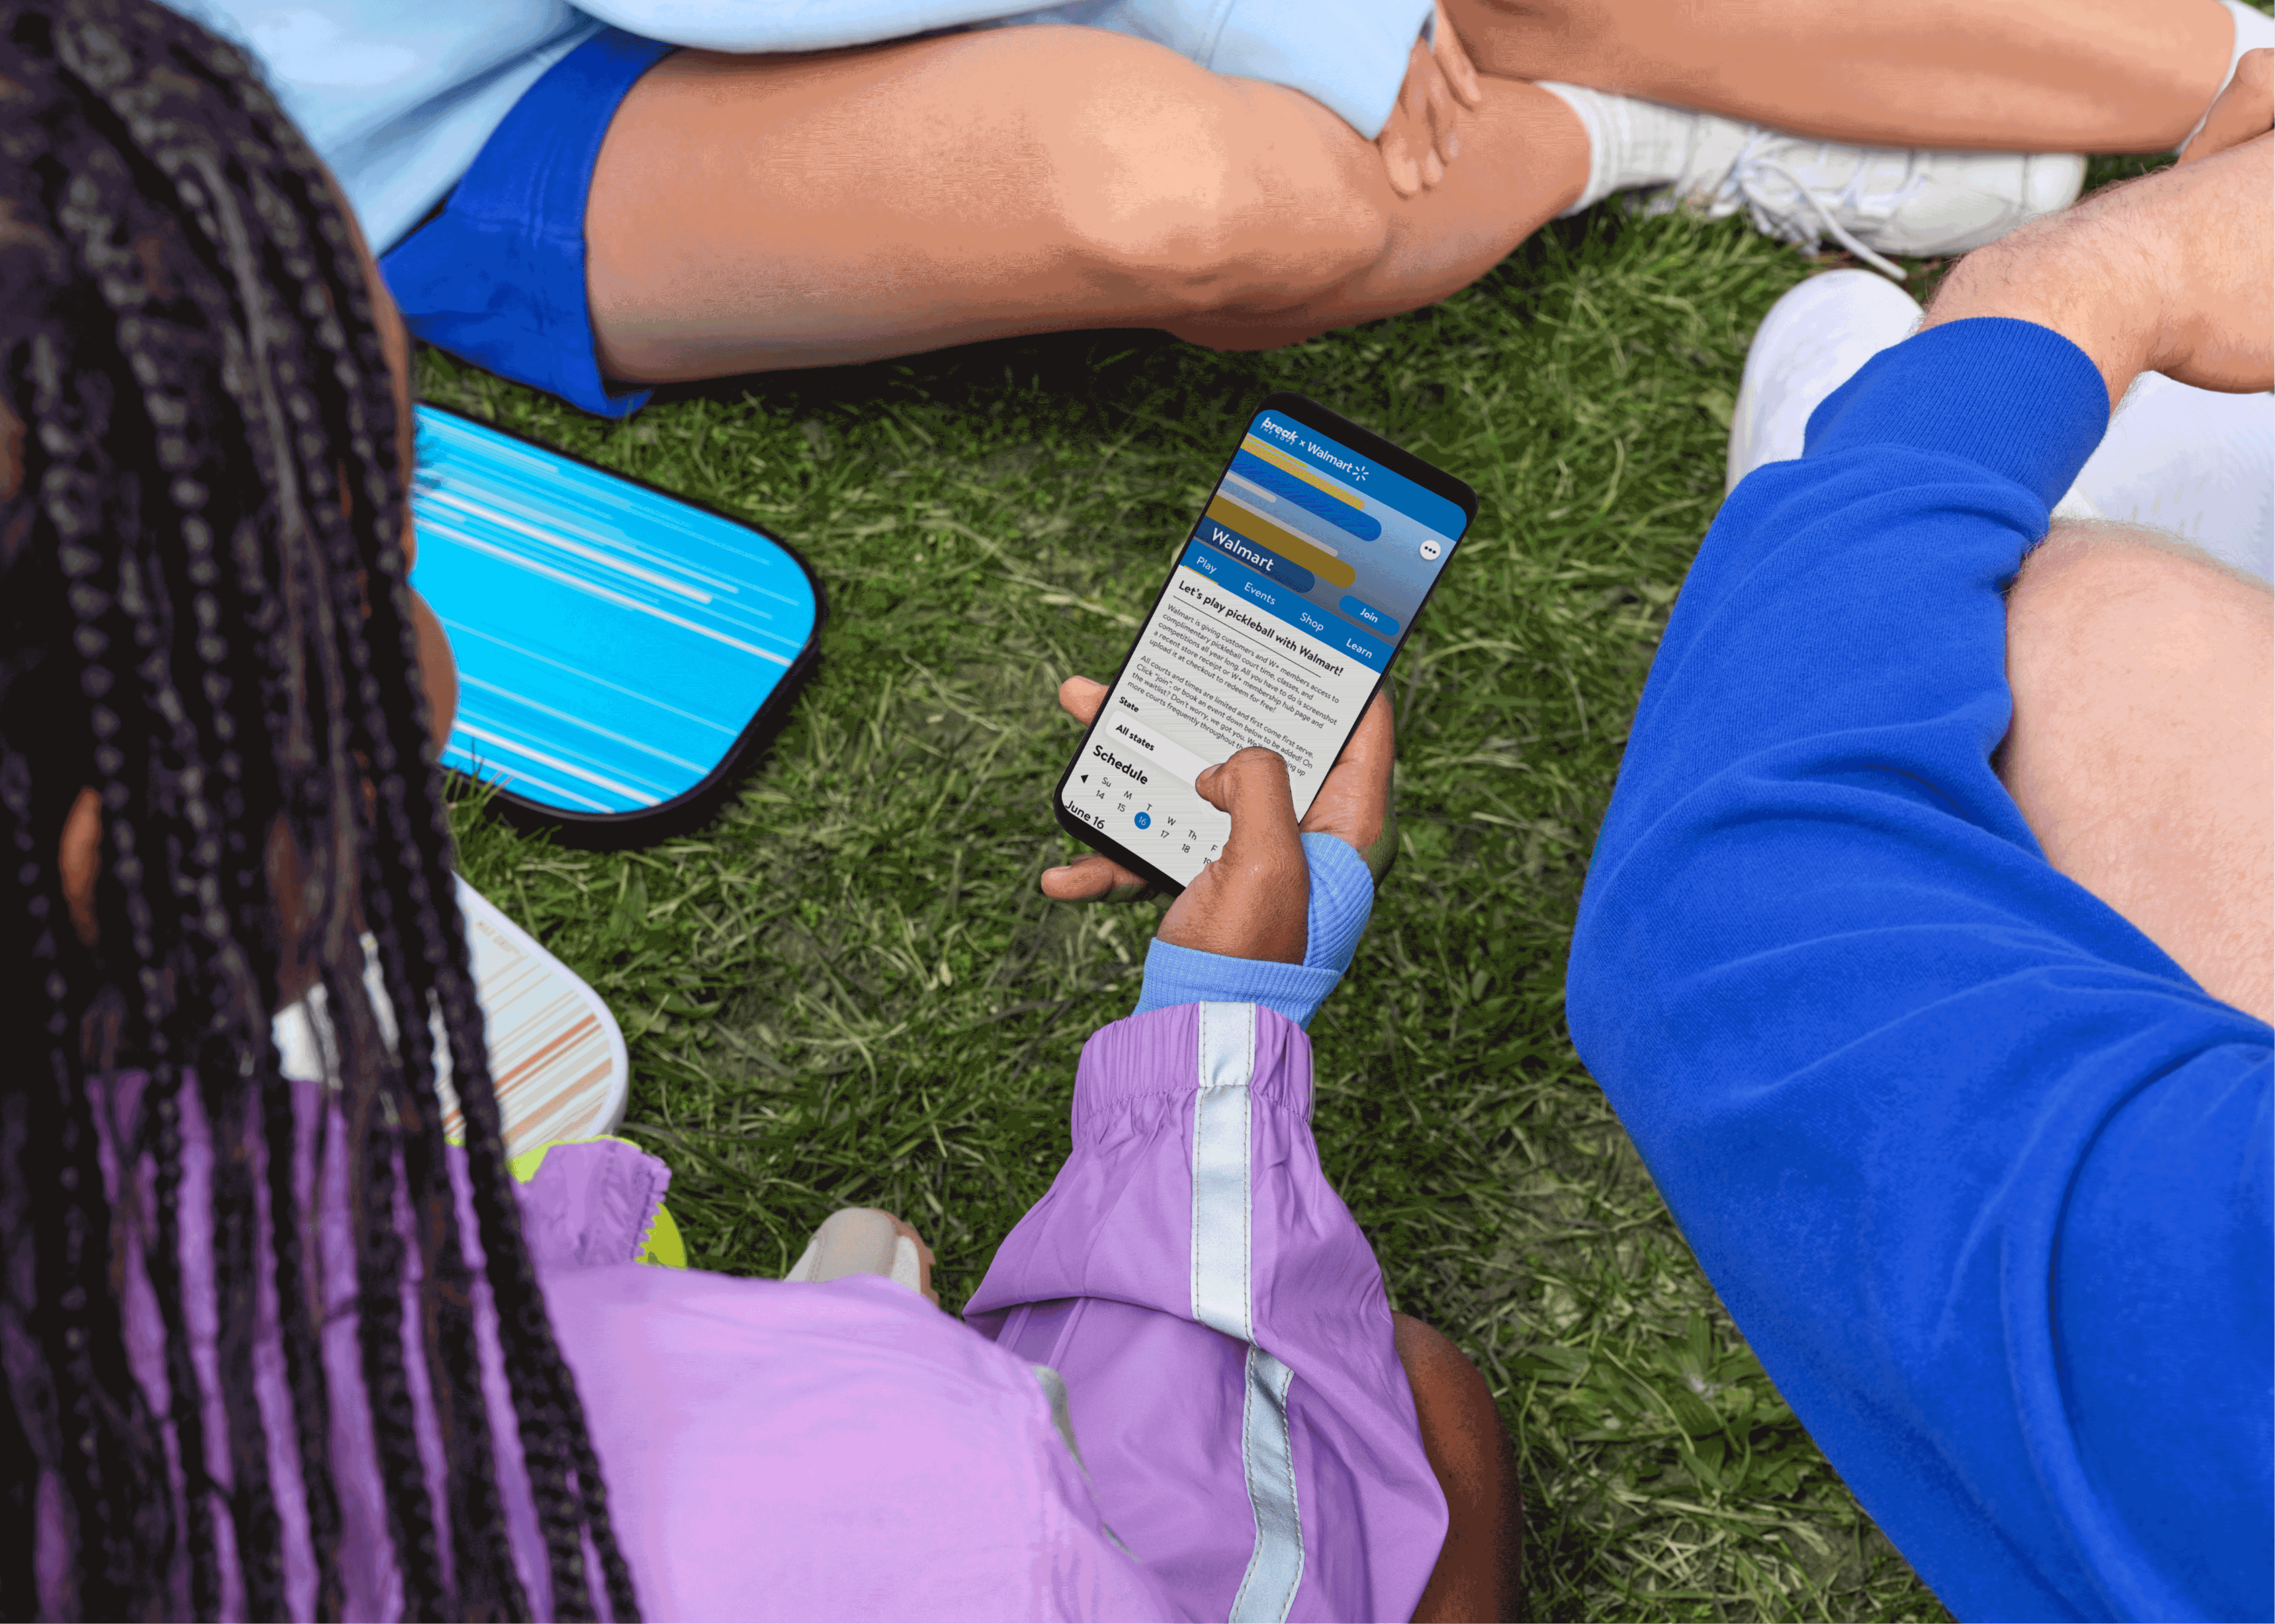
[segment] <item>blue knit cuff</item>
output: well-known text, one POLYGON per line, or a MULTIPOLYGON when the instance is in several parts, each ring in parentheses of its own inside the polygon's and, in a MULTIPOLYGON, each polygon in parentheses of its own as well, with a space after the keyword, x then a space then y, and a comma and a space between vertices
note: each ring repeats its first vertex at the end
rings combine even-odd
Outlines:
POLYGON ((1334 835, 1313 834, 1303 835, 1310 877, 1306 959, 1302 965, 1236 958, 1172 945, 1156 939, 1149 948, 1139 1000, 1133 1015, 1198 1001, 1260 1003, 1304 1028, 1349 966, 1371 914, 1374 884, 1363 859, 1347 842, 1334 835))
POLYGON ((2050 329, 2010 317, 1978 317, 1957 321, 1923 331, 1873 357, 1815 410, 1807 427, 1804 454, 1813 458, 1870 446, 1896 445, 1965 458, 2030 490, 2051 509, 2067 492, 2105 435, 2112 417, 2106 385, 2097 367, 2075 343, 2050 329))
POLYGON ((1347 971, 1370 918, 1374 895, 1373 879, 1363 857, 1349 842, 1330 834, 1305 834, 1302 838, 1310 873, 1306 966, 1332 969, 1338 977, 1347 971))

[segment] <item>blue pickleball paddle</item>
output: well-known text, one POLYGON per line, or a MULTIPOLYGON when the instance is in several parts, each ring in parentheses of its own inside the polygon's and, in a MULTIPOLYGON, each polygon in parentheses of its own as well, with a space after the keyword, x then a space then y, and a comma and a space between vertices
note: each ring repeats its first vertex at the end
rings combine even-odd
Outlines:
POLYGON ((707 819, 764 749, 816 661, 825 611, 819 581, 795 552, 753 526, 442 409, 419 406, 413 509, 419 552, 412 580, 446 626, 459 669, 459 708, 444 759, 452 770, 499 788, 495 804, 517 822, 551 828, 575 845, 623 847, 684 832, 707 819))

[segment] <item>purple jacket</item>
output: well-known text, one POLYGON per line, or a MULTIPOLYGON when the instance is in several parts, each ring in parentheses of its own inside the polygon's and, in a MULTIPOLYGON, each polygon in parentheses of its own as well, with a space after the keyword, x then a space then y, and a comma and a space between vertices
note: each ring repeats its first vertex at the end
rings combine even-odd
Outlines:
MULTIPOLYGON (((880 1275, 797 1285, 632 1264, 669 1180, 662 1164, 619 1142, 557 1147, 522 1192, 531 1245, 608 1480, 613 1517, 646 1616, 657 1619, 1409 1618, 1435 1562, 1447 1522, 1393 1341, 1380 1273, 1362 1234, 1323 1178, 1309 1130, 1311 1046, 1293 1023, 1251 1004, 1177 1006, 1108 1025, 1085 1047, 1074 1093, 1074 1152, 1047 1196, 1007 1239, 963 1324, 880 1275)), ((396 1617, 401 1606, 362 1394, 339 1133, 321 1190, 334 1468, 347 1536, 343 1575, 351 1617, 396 1617)), ((264 1290, 255 1368, 285 1532, 288 1591, 297 1613, 312 1610, 314 1582, 271 1295, 264 1290)), ((210 1384, 215 1356, 211 1267, 203 1221, 212 1152, 192 1094, 186 1096, 182 1262, 194 1355, 210 1384)), ((486 1297, 479 1303, 512 1542, 533 1606, 550 1603, 542 1547, 525 1489, 486 1297)), ((162 1330, 137 1256, 129 1272, 129 1351, 153 1401, 163 1390, 162 1330)), ((321 1090, 308 1086, 299 1159, 309 1188, 321 1090)), ((108 1092, 117 1144, 140 1089, 131 1078, 108 1092)), ((414 1356, 412 1384, 438 1492, 442 1463, 414 1356)), ((219 1399, 208 1406, 212 1471, 229 1480, 219 1399)), ((43 1572, 60 1545, 42 1538, 43 1572)))

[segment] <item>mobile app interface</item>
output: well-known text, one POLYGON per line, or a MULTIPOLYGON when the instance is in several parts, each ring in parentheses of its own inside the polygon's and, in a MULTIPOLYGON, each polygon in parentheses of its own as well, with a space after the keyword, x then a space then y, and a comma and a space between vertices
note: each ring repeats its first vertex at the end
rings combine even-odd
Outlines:
POLYGON ((1184 885, 1221 852, 1230 821, 1192 788, 1198 774, 1248 745, 1268 745, 1287 761, 1297 817, 1306 812, 1398 644, 1462 533, 1468 517, 1462 507, 1283 413, 1268 409, 1254 417, 1061 791, 1065 810, 1184 885))

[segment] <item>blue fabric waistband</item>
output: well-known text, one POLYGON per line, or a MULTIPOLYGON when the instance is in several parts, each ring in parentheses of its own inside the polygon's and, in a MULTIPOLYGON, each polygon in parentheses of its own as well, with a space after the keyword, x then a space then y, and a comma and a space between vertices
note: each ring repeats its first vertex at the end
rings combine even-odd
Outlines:
POLYGON ((423 340, 517 381, 548 391, 588 412, 613 419, 626 416, 646 402, 652 390, 613 391, 599 370, 587 293, 585 215, 596 160, 616 110, 637 80, 674 47, 608 28, 579 45, 533 86, 500 125, 437 215, 383 257, 381 266, 411 331, 423 340))

